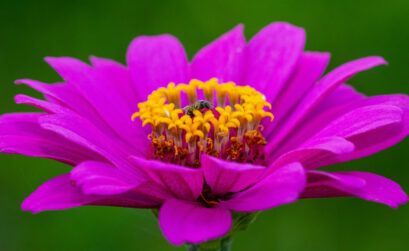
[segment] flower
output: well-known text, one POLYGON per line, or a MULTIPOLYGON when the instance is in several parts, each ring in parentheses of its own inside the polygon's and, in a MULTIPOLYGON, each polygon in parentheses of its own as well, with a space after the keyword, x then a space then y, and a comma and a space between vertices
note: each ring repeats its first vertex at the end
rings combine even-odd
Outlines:
POLYGON ((369 57, 349 62, 321 77, 329 61, 329 53, 304 52, 305 35, 304 30, 286 23, 272 23, 263 29, 246 44, 241 24, 199 51, 189 64, 181 43, 170 35, 136 37, 127 51, 127 67, 107 59, 91 57, 91 66, 72 58, 46 58, 47 62, 62 76, 64 82, 51 85, 28 79, 16 80, 17 84, 25 84, 44 94, 45 101, 19 94, 14 100, 19 104, 27 104, 39 108, 44 112, 4 114, 0 119, 0 143, 2 152, 54 159, 72 166, 71 172, 52 179, 42 185, 22 203, 22 209, 34 212, 64 209, 86 205, 97 205, 159 209, 159 224, 166 238, 175 246, 185 242, 196 244, 220 237, 229 232, 233 223, 231 212, 251 212, 265 210, 303 198, 353 196, 386 204, 394 208, 407 202, 407 196, 395 182, 371 173, 317 171, 318 168, 371 155, 401 141, 409 133, 409 98, 405 95, 389 95, 366 97, 344 83, 357 73, 386 63, 381 57, 369 57))

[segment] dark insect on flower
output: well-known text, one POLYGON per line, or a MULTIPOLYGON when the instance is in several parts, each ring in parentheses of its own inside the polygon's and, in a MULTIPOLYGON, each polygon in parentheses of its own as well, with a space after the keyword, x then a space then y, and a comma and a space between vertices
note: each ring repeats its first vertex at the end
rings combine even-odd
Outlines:
POLYGON ((191 116, 189 117, 194 117, 194 111, 197 110, 201 111, 204 109, 211 109, 214 105, 209 102, 209 101, 204 100, 200 100, 190 105, 183 108, 183 110, 187 113, 185 114, 191 116))

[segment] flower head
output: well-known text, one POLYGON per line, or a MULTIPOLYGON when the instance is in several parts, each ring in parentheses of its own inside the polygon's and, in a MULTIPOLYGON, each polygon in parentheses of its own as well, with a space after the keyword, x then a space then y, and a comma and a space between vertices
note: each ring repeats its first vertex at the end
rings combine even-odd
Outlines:
POLYGON ((44 112, 4 114, 0 119, 1 151, 7 153, 15 153, 58 160, 73 166, 71 172, 47 181, 23 202, 22 208, 35 213, 46 210, 56 210, 87 205, 99 205, 159 209, 159 224, 166 238, 173 244, 199 243, 223 236, 229 232, 233 223, 232 212, 251 212, 265 210, 303 198, 353 196, 386 204, 394 208, 407 202, 407 196, 395 182, 374 174, 362 172, 332 172, 316 171, 321 167, 367 156, 394 145, 409 134, 409 98, 405 95, 363 96, 344 82, 357 73, 385 63, 381 57, 369 57, 349 62, 321 77, 329 61, 329 53, 304 52, 305 35, 303 29, 284 23, 273 23, 263 29, 246 44, 240 25, 199 51, 190 64, 178 39, 168 35, 136 38, 130 45, 127 55, 127 68, 111 60, 91 57, 91 66, 72 58, 46 58, 47 62, 63 77, 64 83, 50 85, 27 79, 15 81, 27 85, 45 94, 45 101, 18 94, 15 99, 18 104, 28 104, 39 108, 44 112))

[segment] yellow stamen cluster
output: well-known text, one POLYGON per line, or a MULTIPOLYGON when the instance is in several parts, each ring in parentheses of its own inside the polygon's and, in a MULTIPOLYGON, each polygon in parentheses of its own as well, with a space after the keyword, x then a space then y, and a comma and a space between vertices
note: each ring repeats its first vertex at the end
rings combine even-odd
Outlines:
POLYGON ((217 151, 221 150, 221 145, 227 143, 230 137, 231 130, 237 129, 237 135, 238 139, 243 138, 244 134, 247 130, 256 130, 260 122, 263 118, 268 117, 273 120, 273 114, 264 110, 267 108, 271 109, 271 105, 265 101, 264 96, 253 88, 246 86, 239 86, 232 82, 224 83, 218 83, 217 79, 213 78, 208 81, 204 82, 195 79, 191 80, 189 84, 180 84, 176 85, 173 83, 168 84, 167 88, 160 88, 152 92, 147 101, 138 104, 139 111, 132 115, 132 120, 138 117, 142 120, 143 126, 148 125, 152 126, 153 138, 158 139, 160 136, 165 135, 165 140, 171 140, 177 148, 189 146, 189 153, 191 149, 196 150, 196 144, 201 152, 208 144, 208 139, 211 138, 217 151), (186 94, 189 104, 183 104, 181 96, 186 94), (198 97, 202 97, 206 100, 198 100, 198 97), (207 107, 200 106, 205 102, 207 107), (186 112, 189 109, 190 113, 186 112))

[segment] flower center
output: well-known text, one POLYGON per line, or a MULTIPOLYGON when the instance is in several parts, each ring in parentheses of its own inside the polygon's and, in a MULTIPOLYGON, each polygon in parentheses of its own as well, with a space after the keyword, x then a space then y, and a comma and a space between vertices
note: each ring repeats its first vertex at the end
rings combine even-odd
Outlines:
POLYGON ((167 88, 160 88, 154 91, 148 96, 148 100, 138 104, 139 111, 132 115, 132 120, 138 117, 142 122, 143 126, 149 125, 152 130, 148 137, 151 142, 151 147, 148 152, 148 157, 162 161, 196 168, 200 167, 200 154, 204 153, 227 160, 245 163, 264 164, 264 153, 263 148, 267 144, 261 133, 263 128, 260 124, 261 120, 267 117, 273 120, 273 114, 264 110, 271 107, 262 94, 248 86, 239 86, 232 82, 220 83, 214 78, 205 83, 195 79, 188 84, 179 84, 169 83, 167 88))

